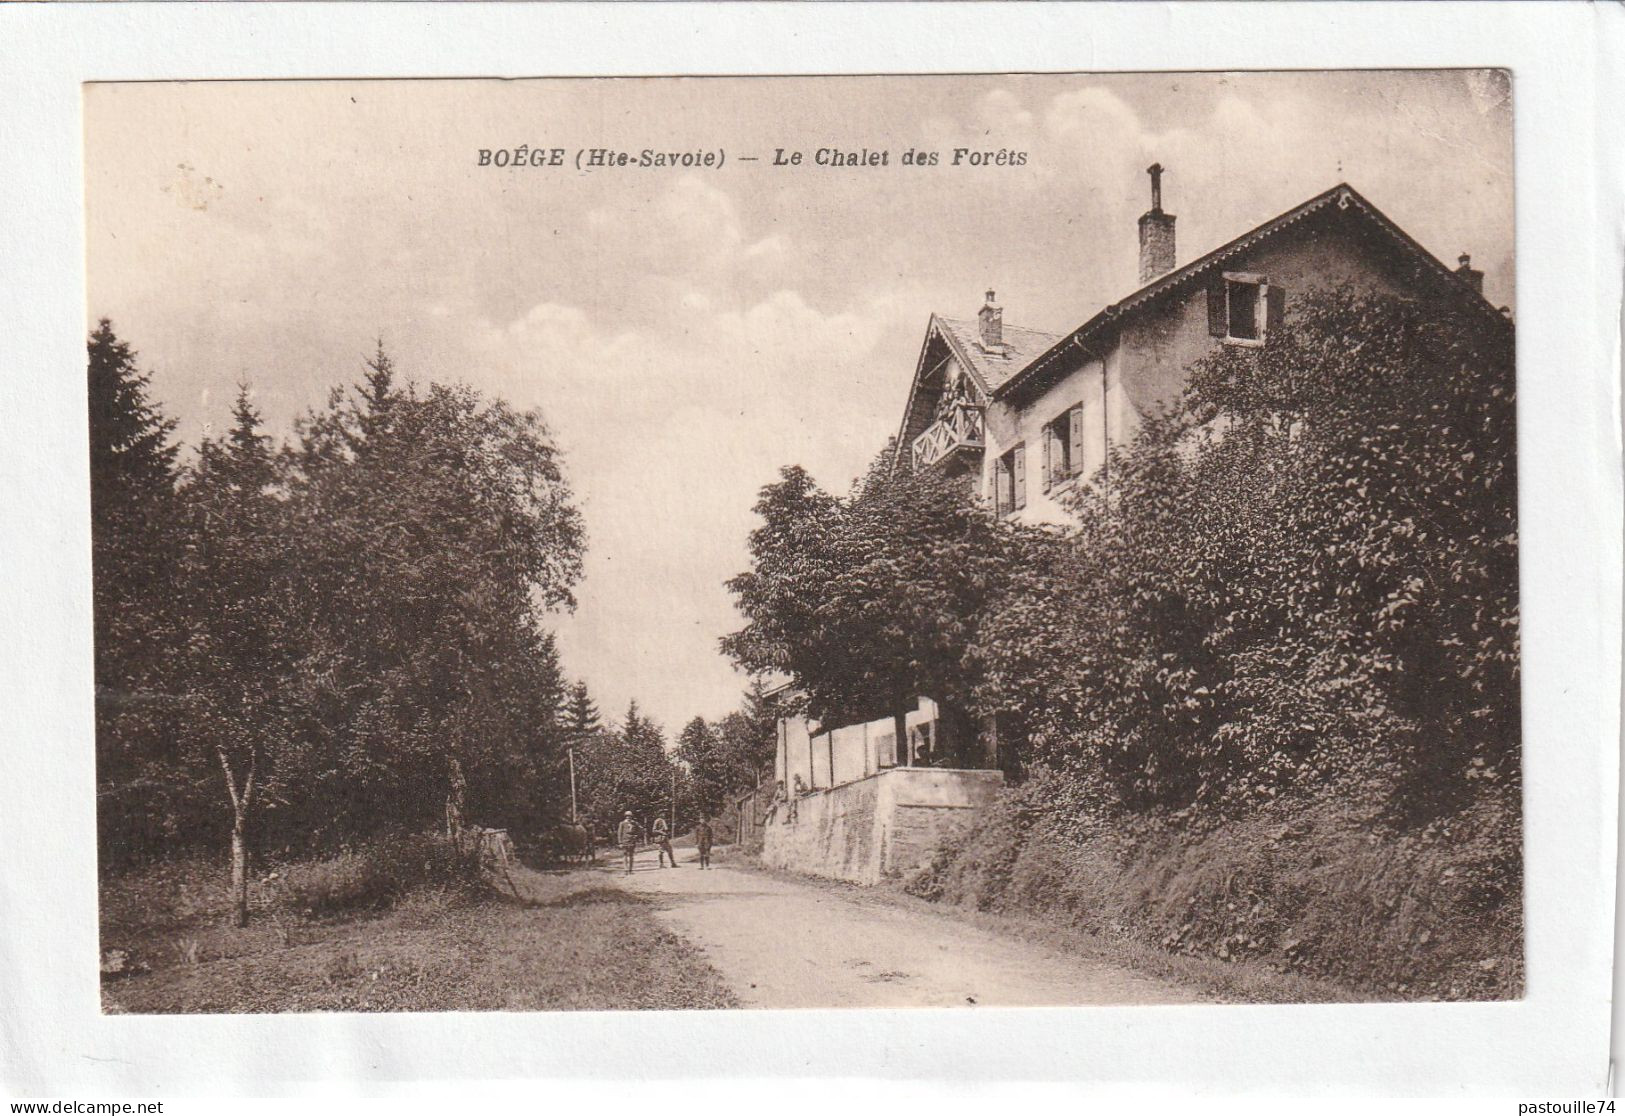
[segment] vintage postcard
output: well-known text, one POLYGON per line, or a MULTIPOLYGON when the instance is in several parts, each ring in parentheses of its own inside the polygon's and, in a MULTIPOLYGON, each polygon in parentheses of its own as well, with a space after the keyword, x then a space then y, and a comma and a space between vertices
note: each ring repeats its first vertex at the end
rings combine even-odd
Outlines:
POLYGON ((1518 999, 1525 985, 1512 75, 1498 69, 859 77, 90 83, 84 91, 89 441, 94 576, 96 789, 102 1010, 109 1013, 982 1007, 1518 999))

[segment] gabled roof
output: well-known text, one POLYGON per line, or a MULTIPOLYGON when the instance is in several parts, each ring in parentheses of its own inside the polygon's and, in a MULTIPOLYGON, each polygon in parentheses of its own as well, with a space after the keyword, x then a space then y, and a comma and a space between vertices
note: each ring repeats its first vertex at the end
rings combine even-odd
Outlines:
POLYGON ((951 319, 933 315, 934 320, 963 364, 969 368, 985 392, 991 393, 1020 371, 1035 358, 1050 349, 1059 339, 1058 335, 1017 326, 1004 325, 1001 332, 1003 343, 1002 352, 991 352, 980 344, 979 322, 973 320, 951 319))
POLYGON ((1236 257, 1319 212, 1332 209, 1364 221, 1380 232, 1393 248, 1451 286, 1444 288, 1470 295, 1488 317, 1510 328, 1510 322, 1448 267, 1432 255, 1347 183, 1341 183, 1199 258, 1142 286, 1119 302, 1111 304, 1002 381, 991 394, 1004 395, 1041 374, 1071 348, 1085 348, 1161 296, 1194 284, 1236 257))
POLYGON ((940 337, 976 383, 984 397, 990 397, 994 389, 1022 370, 1035 357, 1051 349, 1059 339, 1057 335, 1010 325, 1002 326, 1003 353, 991 353, 980 344, 979 325, 976 321, 946 318, 933 313, 929 320, 904 410, 894 450, 894 466, 909 449, 905 437, 921 380, 937 366, 928 369, 925 362, 933 337, 940 337))

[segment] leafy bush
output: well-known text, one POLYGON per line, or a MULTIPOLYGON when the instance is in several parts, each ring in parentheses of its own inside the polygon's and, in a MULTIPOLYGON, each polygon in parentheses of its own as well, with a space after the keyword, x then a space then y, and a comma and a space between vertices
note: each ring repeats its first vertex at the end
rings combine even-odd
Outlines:
POLYGON ((466 891, 478 888, 481 878, 477 856, 461 851, 441 837, 414 835, 390 839, 380 839, 330 858, 291 865, 281 878, 282 904, 299 913, 325 914, 346 911, 384 909, 415 889, 434 886, 466 891))
POLYGON ((1362 789, 1413 820, 1446 815, 1519 778, 1519 641, 1512 333, 1506 323, 1450 313, 1446 306, 1336 290, 1303 296, 1286 328, 1261 349, 1222 348, 1191 368, 1184 398, 1165 414, 1147 417, 1134 441, 1114 449, 1108 469, 1076 493, 1077 528, 1056 537, 1022 536, 1026 553, 1009 591, 980 625, 976 653, 987 666, 980 710, 1026 725, 1030 755, 1090 781, 1089 791, 1128 811, 1199 810, 1237 816, 1287 795, 1337 782, 1362 789))

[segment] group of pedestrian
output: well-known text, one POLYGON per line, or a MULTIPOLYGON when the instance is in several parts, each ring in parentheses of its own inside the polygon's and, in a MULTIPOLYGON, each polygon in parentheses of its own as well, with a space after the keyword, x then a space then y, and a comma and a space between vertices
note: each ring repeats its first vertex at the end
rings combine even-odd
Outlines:
MULTIPOLYGON (((617 842, 624 854, 626 872, 630 874, 633 870, 634 857, 639 840, 640 828, 631 810, 627 810, 617 829, 617 842)), ((671 842, 671 833, 666 818, 657 816, 649 833, 650 843, 657 847, 660 867, 678 867, 675 851, 671 842)), ((713 835, 709 819, 703 816, 694 831, 700 869, 708 869, 713 835)))

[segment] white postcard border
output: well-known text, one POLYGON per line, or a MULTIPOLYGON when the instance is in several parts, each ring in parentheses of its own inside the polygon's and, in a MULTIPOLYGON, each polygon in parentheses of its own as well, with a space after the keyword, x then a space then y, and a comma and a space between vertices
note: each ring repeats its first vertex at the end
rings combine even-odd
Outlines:
POLYGON ((1600 107, 1621 96, 1619 8, 1578 5, 1289 4, 989 5, 13 5, 0 13, 0 282, 12 310, 0 335, 0 518, 7 575, 0 591, 4 779, 0 781, 0 1087, 17 1095, 289 1094, 342 1084, 353 1093, 395 1092, 416 1081, 724 1076, 1039 1079, 1245 1091, 1573 1095, 1601 1091, 1608 1068, 1619 741, 1621 510, 1619 397, 1620 137, 1600 107), (987 1011, 624 1013, 435 1016, 103 1017, 97 1009, 89 537, 83 380, 84 299, 80 82, 115 79, 1385 68, 1502 65, 1514 72, 1528 875, 1528 997, 1510 1004, 1087 1008, 987 1011))

